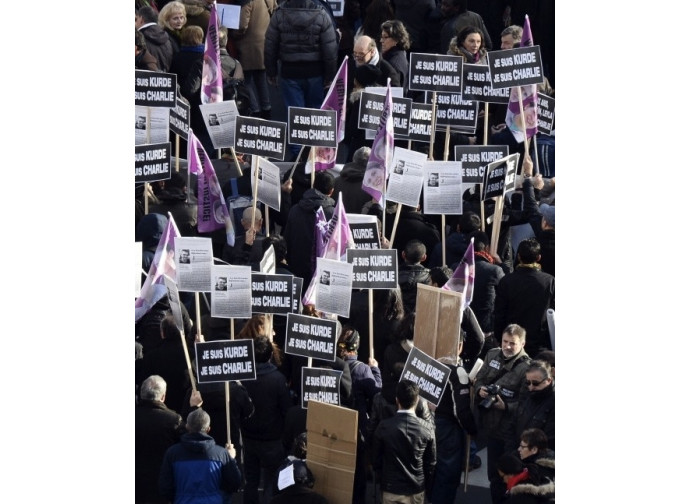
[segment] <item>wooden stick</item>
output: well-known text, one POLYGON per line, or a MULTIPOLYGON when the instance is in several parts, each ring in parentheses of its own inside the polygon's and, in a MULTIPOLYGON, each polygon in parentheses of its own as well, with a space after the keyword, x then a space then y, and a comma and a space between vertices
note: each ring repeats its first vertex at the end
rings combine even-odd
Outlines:
POLYGON ((243 174, 242 169, 237 159, 237 155, 235 150, 234 147, 230 147, 235 166, 237 170, 238 174, 237 177, 241 177, 243 174))
POLYGON ((481 231, 485 233, 485 211, 484 202, 482 199, 480 202, 480 209, 481 227, 481 231))
POLYGON ((235 329, 234 318, 230 318, 230 334, 231 338, 229 339, 234 340, 235 338, 235 329))
POLYGON ((301 158, 302 153, 305 147, 304 145, 303 145, 300 150, 298 155, 295 160, 289 174, 288 179, 291 179, 297 166, 298 162, 301 158))
POLYGON ((231 444, 231 426, 230 421, 231 423, 230 410, 230 384, 227 380, 225 383, 225 404, 226 422, 227 442, 231 444))
POLYGON ((187 365, 187 369, 192 387, 192 389, 195 393, 197 390, 193 372, 192 371, 191 362, 184 332, 184 330, 180 330, 181 340, 186 361, 187 365))
MULTIPOLYGON (((390 240, 391 248, 393 247, 393 244, 401 212, 402 204, 398 203, 392 231, 390 240)), ((384 237, 385 235, 385 227, 384 229, 384 237)))
POLYGON ((442 255, 442 265, 447 265, 446 262, 446 221, 445 214, 441 214, 441 233, 442 255))
POLYGON ((269 232, 270 227, 269 218, 269 206, 265 204, 265 236, 268 237, 270 236, 270 230, 269 232))
POLYGON ((443 161, 447 161, 449 156, 449 152, 450 130, 450 125, 447 125, 446 128, 445 138, 444 145, 443 161))
POLYGON ((493 254, 497 254, 498 241, 499 237, 501 224, 502 220, 503 200, 503 195, 495 198, 496 203, 495 208, 493 219, 492 228, 492 234, 491 241, 490 250, 493 254))
POLYGON ((315 177, 315 148, 312 147, 310 150, 310 156, 312 167, 310 176, 311 178, 311 185, 312 189, 314 187, 315 177))
POLYGON ((195 292, 195 308, 196 312, 197 332, 197 336, 201 336, 202 334, 201 324, 201 320, 200 301, 199 292, 195 292))
POLYGON ((432 91, 432 114, 431 133, 429 151, 429 160, 434 160, 433 154, 434 140, 435 136, 436 120, 436 91, 432 91))
POLYGON ((254 155, 252 158, 252 168, 254 171, 254 175, 252 181, 252 191, 253 199, 252 203, 251 224, 252 228, 254 224, 257 207, 258 180, 258 176, 259 156, 254 155))
MULTIPOLYGON (((465 461, 464 484, 464 492, 467 493, 468 479, 469 467, 471 438, 469 434, 466 434, 465 443, 466 441, 465 454, 465 461)), ((474 408, 474 386, 470 383, 470 409, 473 410, 474 408)))
POLYGON ((369 324, 369 336, 370 334, 369 343, 369 354, 371 358, 375 358, 374 355, 374 336, 373 313, 373 289, 369 288, 368 291, 368 302, 369 308, 368 312, 369 324))
POLYGON ((175 166, 175 170, 179 173, 180 169, 180 157, 179 153, 180 149, 180 136, 176 134, 175 146, 176 156, 175 166))
POLYGON ((538 146, 537 137, 538 132, 536 132, 533 138, 534 140, 534 170, 533 174, 535 175, 540 174, 539 169, 538 146))
POLYGON ((149 183, 145 181, 144 188, 144 211, 145 215, 148 215, 148 208, 149 206, 148 201, 149 183))
POLYGON ((488 123, 489 115, 489 104, 488 102, 484 102, 485 107, 484 110, 484 140, 483 145, 486 146, 488 145, 488 135, 489 121, 488 123))

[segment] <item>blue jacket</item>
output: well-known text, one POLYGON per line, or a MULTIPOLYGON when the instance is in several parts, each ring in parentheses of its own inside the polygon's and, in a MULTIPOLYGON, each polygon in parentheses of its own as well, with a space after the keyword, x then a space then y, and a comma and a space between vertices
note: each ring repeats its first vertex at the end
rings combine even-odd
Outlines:
POLYGON ((223 447, 216 445, 214 440, 211 436, 201 433, 187 433, 181 437, 181 442, 169 448, 165 454, 159 478, 159 485, 160 493, 175 504, 222 504, 228 495, 237 491, 241 483, 241 475, 236 462, 223 447))

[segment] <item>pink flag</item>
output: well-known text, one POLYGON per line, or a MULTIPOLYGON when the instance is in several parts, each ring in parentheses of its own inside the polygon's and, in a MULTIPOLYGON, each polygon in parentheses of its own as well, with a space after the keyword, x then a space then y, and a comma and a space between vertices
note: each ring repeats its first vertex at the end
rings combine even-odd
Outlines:
POLYGON ((458 292, 464 292, 465 296, 464 301, 464 308, 468 307, 472 300, 475 275, 474 242, 474 238, 472 238, 463 258, 456 268, 451 278, 441 288, 445 290, 450 290, 458 292))
POLYGON ((197 174, 198 186, 198 221, 197 225, 198 231, 203 233, 225 228, 228 245, 235 246, 235 233, 232 218, 229 213, 221 188, 211 161, 201 143, 190 128, 188 139, 188 154, 189 172, 197 174))
MULTIPOLYGON (((345 121, 347 97, 347 63, 348 57, 346 56, 341 64, 340 68, 337 73, 321 106, 321 110, 336 110, 336 138, 338 142, 344 141, 345 131, 345 121)), ((327 147, 311 147, 316 149, 314 161, 316 171, 321 171, 334 168, 337 154, 337 148, 327 147)))
POLYGON ((141 289, 140 296, 135 301, 135 322, 145 315, 159 300, 167 294, 163 276, 166 275, 172 278, 176 277, 176 269, 174 259, 174 238, 181 236, 172 215, 168 212, 168 222, 165 230, 160 239, 146 279, 141 289))
POLYGON ((388 79, 385 101, 376 135, 373 141, 371 153, 368 161, 362 185, 362 189, 383 205, 383 196, 385 192, 385 184, 392 160, 393 154, 394 142, 393 121, 392 112, 393 108, 390 84, 390 79, 388 79))
MULTIPOLYGON (((326 231, 326 242, 319 257, 333 260, 346 261, 346 248, 355 248, 354 238, 353 238, 342 199, 342 194, 340 194, 332 217, 328 223, 328 227, 326 231)), ((303 305, 314 304, 315 285, 318 279, 313 277, 303 296, 302 301, 303 305)))
MULTIPOLYGON (((532 138, 537 132, 538 127, 537 120, 537 84, 526 85, 521 88, 527 138, 532 138)), ((520 114, 518 87, 511 88, 510 99, 506 115, 506 124, 509 129, 518 143, 524 142, 523 119, 520 114)), ((523 33, 520 46, 523 47, 534 46, 533 42, 529 17, 525 14, 525 20, 523 29, 523 33)))
POLYGON ((327 240, 328 222, 322 207, 319 207, 316 214, 314 229, 314 249, 312 252, 311 262, 312 272, 315 268, 316 257, 323 257, 327 240))
POLYGON ((220 54, 217 10, 215 1, 211 6, 210 13, 209 22, 206 34, 203 62, 201 94, 201 104, 223 102, 223 89, 222 72, 220 60, 220 54))

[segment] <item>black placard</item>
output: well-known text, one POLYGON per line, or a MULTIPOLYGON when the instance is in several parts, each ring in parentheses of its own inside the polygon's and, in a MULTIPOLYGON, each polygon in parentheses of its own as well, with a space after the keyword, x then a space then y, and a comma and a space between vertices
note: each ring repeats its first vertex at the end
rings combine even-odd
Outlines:
POLYGON ((462 71, 463 61, 462 57, 458 56, 418 53, 410 53, 409 78, 409 90, 434 91, 454 93, 460 92, 462 85, 462 71))
POLYGON ((174 108, 176 103, 177 74, 139 70, 135 70, 135 105, 174 108))
POLYGON ((336 361, 337 327, 337 321, 289 313, 287 317, 287 325, 285 349, 285 353, 330 361, 336 361))
POLYGON ((393 289, 397 287, 398 274, 397 259, 397 250, 393 249, 367 250, 361 249, 347 249, 347 262, 353 264, 353 278, 352 289, 393 289))
POLYGON ((329 147, 337 147, 336 131, 337 129, 337 113, 333 110, 324 110, 308 108, 293 107, 289 107, 288 111, 289 115, 288 122, 289 129, 288 134, 290 143, 299 145, 329 147))
POLYGON ((411 106, 410 122, 409 135, 401 137, 401 139, 430 143, 432 119, 432 105, 428 104, 413 102, 411 106))
POLYGON ((506 50, 489 52, 487 56, 489 63, 489 68, 491 75, 491 82, 494 89, 501 88, 522 86, 532 84, 539 84, 543 82, 543 74, 540 50, 539 46, 530 46, 506 50))
POLYGON ((303 278, 297 277, 292 277, 292 313, 301 313, 300 304, 303 286, 303 278))
POLYGON ((409 354, 401 375, 401 380, 405 379, 416 383, 419 387, 420 391, 420 395, 433 404, 437 406, 440 402, 444 390, 449 378, 451 371, 449 367, 441 363, 415 347, 412 347, 409 354))
MULTIPOLYGON (((358 128, 363 129, 377 130, 379 125, 380 118, 385 104, 385 95, 382 95, 364 91, 361 96, 358 120, 358 128)), ((412 100, 408 98, 392 97, 393 111, 394 135, 396 138, 408 135, 409 129, 412 100)))
POLYGON ((224 340, 205 342, 199 342, 195 344, 196 350, 197 379, 199 383, 222 382, 237 380, 251 380, 256 379, 256 372, 253 339, 242 339, 240 340, 224 340))
POLYGON ((263 313, 286 314, 292 310, 292 294, 293 288, 292 275, 275 275, 256 273, 252 273, 251 277, 252 283, 252 312, 257 313, 263 313))
POLYGON ((237 116, 235 120, 235 148, 237 152, 284 160, 285 152, 286 131, 287 127, 285 122, 268 121, 255 118, 241 116, 237 116))
POLYGON ((178 97, 176 102, 176 106, 170 109, 169 120, 170 129, 173 133, 181 136, 186 139, 189 131, 190 115, 190 106, 178 97))
POLYGON ((479 184, 483 183, 483 178, 486 166, 490 163, 505 157, 509 155, 509 150, 508 146, 500 146, 496 145, 482 146, 455 145, 455 161, 460 161, 462 164, 462 178, 463 184, 479 184))
POLYGON ((538 132, 544 134, 551 135, 554 127, 554 119, 555 99, 545 94, 538 93, 538 132))
MULTIPOLYGON (((437 129, 448 125, 455 128, 476 129, 478 114, 478 102, 463 100, 460 94, 441 93, 437 93, 436 118, 436 125, 437 129)), ((432 95, 427 92, 427 99, 430 100, 432 95)))
POLYGON ((463 80, 462 95, 464 100, 471 100, 492 103, 500 103, 505 104, 509 103, 510 95, 510 88, 493 88, 491 84, 491 77, 489 69, 487 65, 470 64, 465 63, 463 66, 463 80))
POLYGON ((309 400, 315 400, 330 404, 340 405, 340 382, 343 372, 329 369, 302 367, 302 408, 307 409, 307 404, 309 400))
POLYGON ((485 170, 482 194, 483 194, 482 200, 485 201, 494 197, 503 196, 506 192, 514 189, 517 164, 519 157, 519 153, 515 153, 507 157, 489 164, 485 170))
POLYGON ((171 144, 169 142, 157 144, 147 144, 135 146, 135 183, 149 182, 170 179, 171 175, 171 144))
POLYGON ((370 223, 350 223, 349 226, 351 230, 356 249, 380 249, 380 243, 377 223, 374 222, 370 223))

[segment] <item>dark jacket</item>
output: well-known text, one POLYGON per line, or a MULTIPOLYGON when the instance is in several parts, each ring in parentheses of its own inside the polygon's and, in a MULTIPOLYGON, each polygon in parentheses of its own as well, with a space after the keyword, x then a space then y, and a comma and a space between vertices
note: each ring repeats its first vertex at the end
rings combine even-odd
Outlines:
POLYGON ((528 354, 536 355, 541 348, 551 349, 551 344, 548 329, 546 312, 550 308, 555 309, 555 281, 554 277, 535 268, 519 265, 514 272, 501 279, 496 290, 496 295, 494 313, 494 334, 499 335, 510 323, 516 323, 525 329, 527 334, 525 349, 528 354))
POLYGON ((505 276, 505 272, 499 265, 493 264, 488 261, 483 257, 475 254, 475 276, 472 300, 470 306, 474 312, 484 333, 491 333, 494 329, 494 308, 496 293, 496 289, 501 279, 505 276))
POLYGON ((555 483, 532 468, 529 468, 529 477, 512 487, 507 493, 507 500, 501 501, 510 504, 543 504, 555 502, 555 483))
POLYGON ((506 445, 506 449, 517 449, 519 442, 521 433, 526 429, 535 428, 542 430, 546 435, 550 449, 555 449, 555 388, 552 382, 549 386, 542 390, 528 392, 526 396, 520 400, 515 414, 512 420, 511 427, 512 438, 506 445))
POLYGON ((198 235, 197 231, 198 205, 196 197, 189 195, 189 202, 187 202, 187 194, 180 189, 176 188, 169 188, 161 191, 158 196, 159 203, 152 205, 149 210, 149 213, 155 213, 163 215, 167 218, 167 213, 170 212, 181 235, 185 237, 193 237, 198 235))
POLYGON ((140 53, 135 56, 135 68, 139 70, 160 71, 156 58, 147 50, 143 49, 140 53))
POLYGON ((212 437, 203 433, 188 433, 183 435, 180 442, 167 450, 162 464, 159 480, 160 492, 175 504, 222 504, 227 501, 228 495, 237 491, 241 483, 241 475, 236 462, 229 454, 225 448, 217 445, 212 437))
MULTIPOLYGON (((398 250, 398 258, 399 264, 403 264, 402 253, 408 241, 415 239, 420 240, 426 246, 427 260, 421 263, 426 266, 429 262, 428 258, 436 245, 442 240, 439 231, 435 225, 427 220, 422 213, 403 205, 396 231, 396 235, 392 247, 398 250)), ((394 220, 386 218, 386 236, 390 238, 394 220)))
POLYGON ((530 359, 523 349, 520 353, 509 359, 505 358, 501 348, 495 348, 488 351, 483 364, 477 375, 475 383, 475 401, 481 422, 480 426, 490 437, 507 441, 510 437, 510 431, 511 423, 517 409, 519 397, 527 393, 525 382, 525 375, 530 359), (479 404, 484 400, 479 394, 480 387, 495 384, 501 387, 499 394, 506 407, 503 411, 494 407, 484 408, 479 404))
POLYGON ((285 416, 291 403, 286 381, 284 376, 273 363, 257 363, 256 369, 257 379, 243 382, 255 407, 255 414, 249 419, 244 419, 241 423, 243 437, 260 441, 269 441, 281 439, 283 432, 285 416))
POLYGON ((166 450, 179 441, 180 437, 184 431, 184 424, 180 415, 166 406, 163 402, 150 400, 140 400, 135 409, 135 502, 166 503, 166 499, 158 492, 158 477, 166 450))
POLYGON ((474 437, 477 433, 477 428, 470 404, 471 401, 469 376, 463 367, 450 364, 449 366, 451 370, 450 377, 435 413, 436 417, 445 417, 452 420, 468 434, 474 437))
POLYGON ((333 24, 329 15, 319 3, 312 0, 285 0, 273 14, 266 31, 264 50, 264 60, 267 76, 276 77, 278 73, 278 60, 281 60, 281 76, 290 79, 323 76, 324 82, 331 82, 337 71, 337 58, 338 44, 333 24))
POLYGON ((430 270, 419 264, 408 264, 402 263, 399 268, 398 283, 402 292, 403 303, 405 310, 405 314, 414 312, 416 308, 417 290, 417 284, 420 283, 430 285, 431 281, 430 270))
POLYGON ((313 490, 305 486, 298 484, 293 484, 283 490, 269 501, 269 504, 328 504, 327 499, 313 490))
POLYGON ((352 381, 353 401, 353 407, 358 410, 358 420, 361 432, 365 431, 374 396, 381 391, 382 381, 381 376, 381 372, 377 366, 371 367, 367 364, 358 360, 355 356, 347 356, 343 359, 348 364, 352 381))
POLYGON ((284 233, 287 244, 287 260, 295 276, 303 278, 305 289, 310 283, 316 262, 312 264, 314 241, 314 227, 317 209, 322 206, 327 220, 333 215, 335 201, 330 197, 325 195, 316 189, 310 188, 304 194, 301 200, 290 209, 284 233))
POLYGON ((146 41, 147 50, 156 58, 160 72, 169 72, 173 55, 173 48, 168 35, 163 28, 158 25, 151 25, 138 30, 143 34, 146 41))
POLYGON ((345 163, 338 177, 336 177, 334 191, 332 197, 337 201, 338 195, 342 193, 342 199, 347 213, 359 214, 366 203, 372 200, 372 196, 365 192, 362 188, 362 182, 364 174, 366 170, 366 162, 362 164, 353 162, 345 163))
MULTIPOLYGON (((445 264, 453 269, 457 266, 458 263, 462 260, 467 249, 470 244, 470 238, 467 233, 453 232, 446 236, 446 260, 445 264)), ((442 243, 439 242, 433 249, 430 254, 429 265, 430 268, 439 266, 443 266, 442 261, 442 243)))
POLYGON ((436 451, 435 436, 433 425, 419 418, 413 413, 405 411, 398 411, 394 416, 381 422, 374 433, 373 448, 373 465, 375 470, 381 474, 382 491, 396 494, 407 495, 416 494, 431 488, 436 464, 436 451))
POLYGON ((400 85, 404 88, 406 94, 408 87, 408 57, 406 51, 399 47, 395 46, 385 53, 381 53, 384 60, 392 66, 396 71, 398 73, 400 85))

